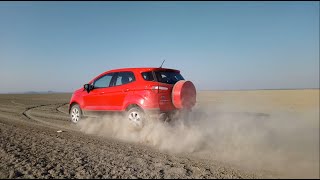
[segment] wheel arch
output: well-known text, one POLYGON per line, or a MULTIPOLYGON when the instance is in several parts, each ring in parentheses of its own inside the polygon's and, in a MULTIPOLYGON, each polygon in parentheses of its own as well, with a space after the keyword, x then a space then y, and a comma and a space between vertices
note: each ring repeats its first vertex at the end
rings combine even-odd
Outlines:
POLYGON ((139 106, 139 105, 135 103, 130 103, 132 104, 128 104, 125 109, 126 112, 130 110, 131 108, 136 107, 143 111, 144 112, 143 108, 139 106))
MULTIPOLYGON (((68 109, 70 109, 68 111, 70 115, 71 108, 75 105, 78 105, 80 108, 81 110, 81 108, 80 104, 75 101, 74 101, 71 103, 70 104, 68 109)), ((82 114, 82 111, 81 112, 82 114)))

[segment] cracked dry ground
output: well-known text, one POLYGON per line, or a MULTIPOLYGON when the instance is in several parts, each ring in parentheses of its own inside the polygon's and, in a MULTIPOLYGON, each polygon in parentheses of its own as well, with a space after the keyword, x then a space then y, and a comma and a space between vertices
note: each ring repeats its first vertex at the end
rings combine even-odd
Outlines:
POLYGON ((259 178, 269 177, 262 173, 253 172, 212 160, 198 159, 191 156, 166 153, 145 145, 124 142, 114 139, 84 134, 68 121, 67 104, 71 94, 48 94, 44 95, 0 95, 0 178, 259 178), (62 133, 57 133, 58 130, 62 130, 62 133))

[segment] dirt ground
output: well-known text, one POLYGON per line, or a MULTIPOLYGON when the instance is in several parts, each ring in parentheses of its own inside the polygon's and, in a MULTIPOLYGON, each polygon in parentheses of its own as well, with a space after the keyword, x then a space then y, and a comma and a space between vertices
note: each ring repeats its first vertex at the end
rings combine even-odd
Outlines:
POLYGON ((4 94, 0 95, 0 178, 319 178, 319 90, 263 90, 259 91, 198 91, 197 104, 189 119, 169 124, 155 122, 151 123, 141 131, 129 131, 126 127, 126 123, 117 117, 107 116, 96 118, 88 118, 76 125, 69 122, 68 103, 72 94, 4 94))

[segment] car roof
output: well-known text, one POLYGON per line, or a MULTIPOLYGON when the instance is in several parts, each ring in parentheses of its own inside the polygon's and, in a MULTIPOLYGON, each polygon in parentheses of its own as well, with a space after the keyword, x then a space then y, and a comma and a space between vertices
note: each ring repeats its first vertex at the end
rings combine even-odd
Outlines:
POLYGON ((106 72, 114 72, 129 71, 135 71, 142 72, 147 71, 162 70, 168 70, 180 72, 179 70, 175 69, 167 68, 151 67, 137 67, 133 68, 125 68, 113 69, 106 72))
POLYGON ((162 70, 166 71, 167 70, 171 71, 175 71, 179 73, 180 73, 180 70, 173 69, 167 68, 151 67, 137 67, 133 68, 125 68, 113 69, 106 71, 101 74, 97 76, 93 79, 89 81, 89 84, 93 82, 94 80, 99 78, 104 75, 109 73, 118 72, 131 71, 136 73, 140 73, 148 71, 162 70))

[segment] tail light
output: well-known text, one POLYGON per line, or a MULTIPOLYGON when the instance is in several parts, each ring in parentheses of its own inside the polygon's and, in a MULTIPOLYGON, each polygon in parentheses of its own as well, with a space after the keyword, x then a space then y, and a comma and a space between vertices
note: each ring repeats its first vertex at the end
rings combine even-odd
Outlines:
POLYGON ((168 87, 160 86, 152 86, 152 88, 150 89, 155 90, 168 90, 168 87))
POLYGON ((152 86, 151 88, 153 92, 159 92, 157 93, 165 92, 170 88, 163 86, 152 86))

